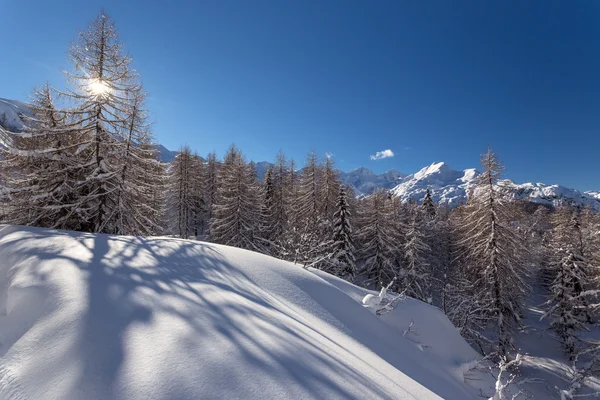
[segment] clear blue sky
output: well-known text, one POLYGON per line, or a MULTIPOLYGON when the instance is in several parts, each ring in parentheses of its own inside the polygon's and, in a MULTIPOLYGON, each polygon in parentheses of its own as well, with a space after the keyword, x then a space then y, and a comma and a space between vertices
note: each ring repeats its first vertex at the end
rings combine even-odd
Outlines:
POLYGON ((251 160, 272 160, 280 148, 300 162, 313 146, 319 153, 332 152, 339 167, 348 170, 364 165, 380 173, 392 167, 409 174, 434 161, 444 161, 457 170, 477 166, 479 155, 490 144, 507 166, 507 176, 519 182, 530 181, 557 183, 584 190, 600 190, 600 1, 534 1, 360 0, 182 1, 0 0, 2 48, 0 52, 0 97, 24 100, 33 87, 47 81, 59 87, 65 84, 60 69, 70 67, 66 56, 69 43, 104 8, 113 17, 150 95, 149 107, 154 118, 157 141, 174 150, 187 143, 201 154, 215 150, 220 157, 233 141, 251 160), (368 156, 389 148, 396 156, 373 162, 368 156))

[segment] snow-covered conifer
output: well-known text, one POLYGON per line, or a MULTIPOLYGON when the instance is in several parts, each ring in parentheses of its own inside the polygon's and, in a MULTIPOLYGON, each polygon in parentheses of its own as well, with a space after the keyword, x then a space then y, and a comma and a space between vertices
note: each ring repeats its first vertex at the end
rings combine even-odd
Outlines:
POLYGON ((211 237, 214 242, 247 249, 262 251, 264 243, 260 236, 260 212, 259 191, 257 185, 255 171, 246 163, 242 154, 235 146, 231 146, 226 155, 218 176, 219 185, 217 199, 214 205, 213 216, 211 223, 211 237))
POLYGON ((30 108, 32 117, 25 119, 24 132, 17 134, 7 132, 6 149, 2 150, 2 160, 0 164, 5 187, 4 194, 8 199, 7 211, 5 218, 9 223, 77 230, 82 228, 82 221, 86 215, 81 215, 77 205, 80 192, 79 183, 83 178, 81 174, 80 165, 84 162, 79 152, 81 134, 76 131, 65 113, 57 109, 54 103, 52 89, 47 84, 34 92, 30 108))
POLYGON ((425 228, 425 223, 420 216, 420 212, 413 212, 410 221, 406 227, 406 231, 404 235, 404 261, 400 270, 399 276, 400 280, 399 284, 401 289, 407 295, 426 302, 431 302, 431 295, 432 277, 430 271, 430 264, 429 260, 431 251, 424 232, 425 228))
POLYGON ((327 270, 337 276, 353 281, 356 275, 355 250, 353 243, 353 232, 351 220, 352 215, 349 208, 345 187, 340 184, 338 198, 336 204, 337 211, 334 213, 333 228, 333 233, 331 255, 328 259, 327 264, 327 270))
POLYGON ((63 94, 75 104, 68 112, 76 121, 76 125, 81 141, 78 151, 85 158, 80 166, 82 177, 78 189, 80 196, 75 206, 84 221, 83 229, 98 232, 106 232, 110 233, 118 231, 123 211, 131 207, 118 205, 124 198, 119 196, 122 179, 123 164, 127 161, 122 158, 126 154, 128 125, 133 121, 131 114, 135 107, 136 95, 140 90, 139 81, 136 73, 130 66, 130 59, 125 53, 112 20, 103 11, 93 22, 89 28, 79 34, 79 40, 70 48, 70 55, 74 68, 68 76, 72 89, 63 94))
POLYGON ((496 348, 501 355, 507 354, 512 345, 513 335, 521 320, 521 310, 524 296, 528 289, 524 279, 526 268, 524 256, 525 250, 511 224, 513 218, 506 212, 504 195, 498 184, 502 166, 493 152, 489 150, 482 157, 483 173, 478 177, 475 189, 469 198, 468 204, 464 208, 459 230, 461 251, 460 257, 464 266, 464 277, 470 284, 469 289, 474 291, 470 295, 480 312, 480 322, 488 318, 495 328, 496 338, 496 348))
POLYGON ((434 218, 436 214, 436 206, 431 196, 431 194, 429 188, 427 188, 426 191, 423 201, 421 205, 421 209, 423 210, 424 214, 430 218, 434 218))
POLYGON ((577 212, 566 206, 556 211, 553 216, 553 228, 549 246, 549 261, 547 267, 550 271, 549 275, 553 277, 549 287, 550 291, 548 302, 549 307, 543 317, 551 317, 550 327, 556 332, 563 344, 567 353, 571 358, 575 356, 579 339, 577 332, 585 329, 585 323, 589 321, 586 299, 581 296, 588 278, 587 274, 588 264, 583 251, 581 226, 579 222, 577 212))
POLYGON ((361 264, 361 274, 365 276, 364 286, 373 285, 377 286, 393 280, 397 274, 399 241, 392 202, 389 198, 386 190, 379 190, 361 201, 357 220, 358 230, 356 236, 356 241, 359 246, 357 261, 361 264))

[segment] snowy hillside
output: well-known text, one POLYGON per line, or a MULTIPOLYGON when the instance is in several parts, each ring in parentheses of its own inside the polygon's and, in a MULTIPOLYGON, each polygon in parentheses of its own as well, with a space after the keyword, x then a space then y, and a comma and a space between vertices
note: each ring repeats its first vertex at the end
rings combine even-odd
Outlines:
POLYGON ((4 400, 31 399, 205 399, 228 398, 261 399, 269 398, 376 399, 478 399, 478 391, 464 383, 463 368, 478 355, 467 345, 440 310, 408 298, 397 309, 379 318, 359 303, 367 291, 321 272, 305 270, 294 264, 244 250, 199 242, 163 238, 121 237, 8 226, 0 226, 0 368, 0 398, 4 400), (412 320, 411 334, 405 334, 412 320))

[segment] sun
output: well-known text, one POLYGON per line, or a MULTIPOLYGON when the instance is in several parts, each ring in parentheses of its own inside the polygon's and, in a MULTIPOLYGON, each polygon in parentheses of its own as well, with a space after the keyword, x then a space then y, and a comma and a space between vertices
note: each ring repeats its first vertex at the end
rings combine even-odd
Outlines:
POLYGON ((91 93, 97 96, 104 96, 110 93, 111 89, 110 88, 104 81, 97 79, 93 79, 89 85, 89 89, 91 93))

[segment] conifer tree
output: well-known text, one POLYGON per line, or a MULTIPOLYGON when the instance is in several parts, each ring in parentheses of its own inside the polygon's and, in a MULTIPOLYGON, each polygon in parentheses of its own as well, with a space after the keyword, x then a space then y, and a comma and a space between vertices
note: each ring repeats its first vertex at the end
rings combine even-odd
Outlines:
POLYGON ((78 230, 82 228, 81 222, 85 215, 81 215, 77 205, 79 193, 78 183, 82 178, 79 167, 82 160, 79 153, 80 134, 74 130, 66 114, 55 107, 52 89, 47 85, 34 91, 33 98, 30 108, 32 117, 25 119, 24 132, 16 134, 7 132, 6 149, 0 150, 2 154, 0 165, 5 185, 4 194, 7 198, 6 221, 15 224, 78 230))
POLYGON ((322 242, 322 237, 323 227, 321 224, 321 204, 320 187, 323 178, 322 169, 318 162, 314 149, 308 156, 304 167, 299 177, 298 183, 297 196, 295 199, 294 212, 296 216, 295 226, 299 240, 296 243, 297 259, 304 263, 312 265, 323 257, 325 249, 322 242))
POLYGON ((404 262, 400 272, 400 280, 399 284, 408 296, 431 303, 431 283, 430 264, 428 260, 431 250, 426 241, 426 237, 424 233, 424 223, 419 212, 413 212, 405 234, 404 251, 404 262))
POLYGON ((583 251, 582 232, 577 213, 567 207, 563 207, 554 213, 553 220, 553 229, 549 247, 549 261, 547 266, 553 279, 550 285, 550 291, 549 298, 547 303, 549 307, 543 317, 552 317, 550 326, 556 332, 563 344, 568 355, 573 359, 577 350, 578 337, 576 332, 585 329, 585 323, 591 321, 587 311, 587 305, 585 298, 581 296, 584 290, 584 286, 588 279, 588 262, 583 251))
POLYGON ((359 246, 357 259, 362 266, 361 273, 365 278, 364 285, 382 285, 393 280, 397 276, 398 262, 398 251, 399 239, 395 222, 392 202, 388 197, 387 191, 379 190, 361 201, 359 208, 358 223, 359 228, 356 235, 359 246))
POLYGON ((427 188, 426 191, 421 207, 425 215, 430 218, 435 218, 436 212, 436 207, 434 202, 433 202, 429 188, 427 188))
POLYGON ((218 178, 219 182, 217 201, 214 206, 213 217, 211 225, 211 235, 214 242, 257 251, 264 251, 264 243, 260 235, 260 226, 259 221, 260 205, 255 171, 246 163, 241 153, 235 146, 231 146, 220 169, 218 178))
POLYGON ((206 215, 205 216, 206 225, 203 232, 206 237, 210 237, 210 227, 212 222, 214 210, 218 193, 218 174, 219 166, 215 153, 209 153, 206 161, 206 165, 204 169, 203 182, 204 203, 206 215))
POLYGON ((116 189, 117 195, 116 207, 111 212, 117 214, 117 222, 116 233, 131 235, 147 235, 160 231, 160 212, 155 201, 151 201, 156 196, 155 189, 163 183, 164 170, 157 159, 156 149, 152 145, 152 137, 145 109, 144 111, 145 93, 139 88, 128 93, 132 98, 126 109, 127 119, 125 123, 125 132, 122 139, 124 146, 123 153, 120 158, 121 168, 116 189))
POLYGON ((137 75, 130 65, 130 58, 125 55, 114 24, 103 11, 93 22, 88 30, 81 32, 78 41, 70 48, 70 56, 75 70, 67 75, 73 88, 63 94, 76 105, 68 111, 75 118, 79 136, 82 141, 78 150, 84 159, 79 168, 83 177, 77 190, 81 195, 75 207, 81 213, 84 224, 83 229, 95 232, 113 233, 119 230, 119 222, 125 217, 121 214, 132 207, 118 205, 124 198, 119 196, 122 179, 123 164, 128 142, 125 135, 128 130, 128 124, 137 119, 131 117, 140 88, 137 75))
POLYGON ((479 317, 480 323, 486 319, 496 328, 496 350, 504 356, 512 346, 513 333, 520 324, 522 302, 528 288, 524 280, 526 269, 524 257, 525 251, 511 225, 512 219, 506 212, 504 196, 497 184, 501 172, 502 166, 493 152, 490 150, 482 156, 483 173, 478 177, 475 189, 470 197, 460 224, 460 245, 462 249, 460 256, 465 267, 464 275, 470 284, 466 286, 473 292, 469 293, 480 313, 479 317))
POLYGON ((343 185, 340 184, 338 198, 336 204, 337 211, 334 213, 332 247, 332 254, 328 260, 328 271, 335 275, 350 281, 354 281, 356 275, 355 250, 353 243, 353 232, 351 220, 352 216, 347 199, 346 191, 343 185))
POLYGON ((188 238, 196 233, 194 225, 196 211, 196 196, 194 192, 195 187, 194 176, 194 158, 189 147, 185 145, 176 156, 170 167, 168 179, 168 189, 167 212, 170 218, 170 231, 182 238, 188 238))

